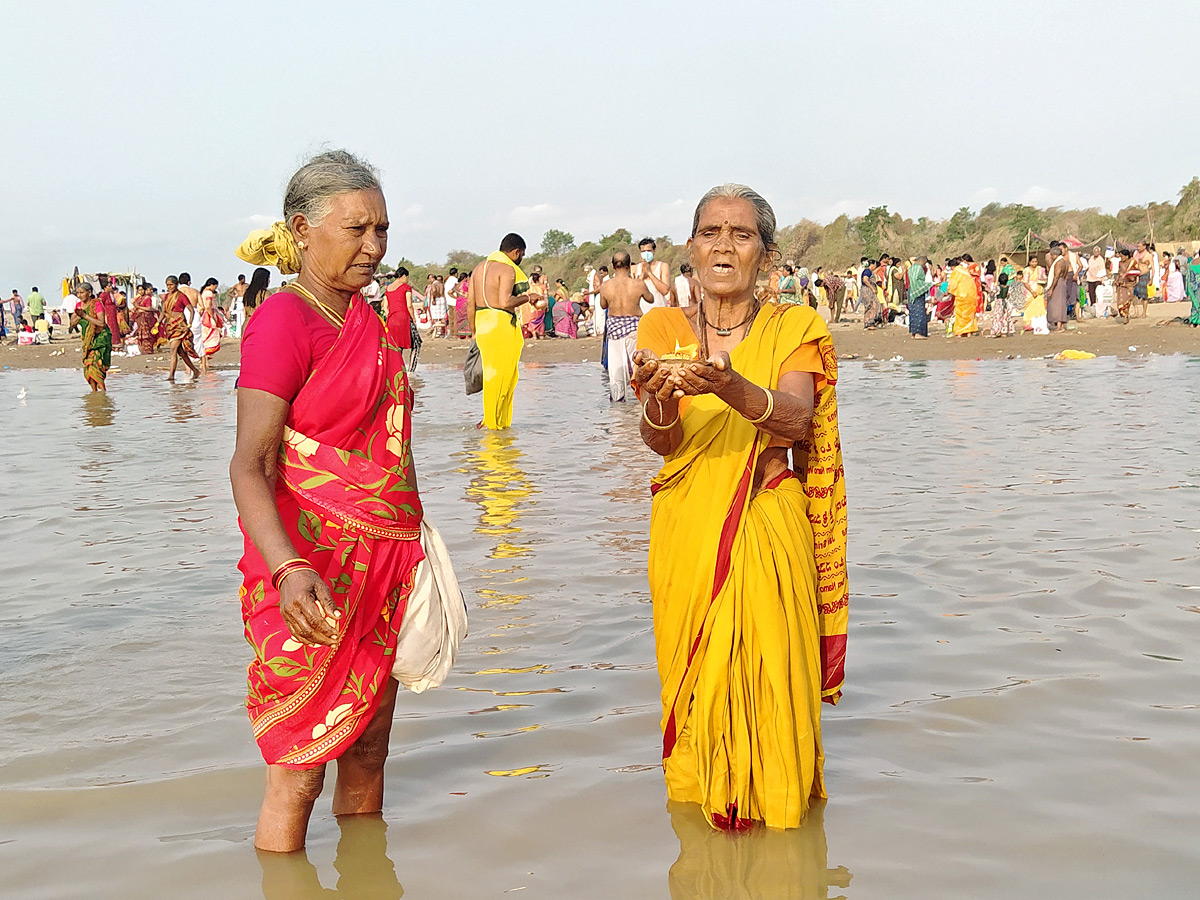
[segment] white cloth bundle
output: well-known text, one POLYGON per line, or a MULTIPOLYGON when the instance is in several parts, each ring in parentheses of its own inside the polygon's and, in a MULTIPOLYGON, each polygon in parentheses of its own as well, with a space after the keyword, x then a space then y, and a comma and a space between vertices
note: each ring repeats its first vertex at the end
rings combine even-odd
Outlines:
POLYGON ((447 548, 439 532, 424 519, 421 526, 421 542, 426 557, 417 567, 413 588, 407 603, 397 642, 393 675, 404 687, 417 694, 442 684, 450 672, 460 644, 467 634, 466 604, 451 564, 447 548))

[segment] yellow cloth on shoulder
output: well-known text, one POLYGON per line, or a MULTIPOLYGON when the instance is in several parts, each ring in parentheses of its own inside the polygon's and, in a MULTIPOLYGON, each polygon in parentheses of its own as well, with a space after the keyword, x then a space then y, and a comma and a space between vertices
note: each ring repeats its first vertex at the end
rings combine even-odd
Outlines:
MULTIPOLYGON (((809 306, 766 304, 731 357, 733 368, 756 384, 774 389, 802 346, 815 343, 824 371, 815 378, 814 418, 809 439, 794 448, 795 474, 750 496, 755 466, 770 437, 713 395, 693 397, 681 411, 683 441, 654 478, 649 563, 657 659, 662 688, 665 775, 669 800, 700 803, 709 822, 719 827, 739 827, 752 820, 777 828, 798 827, 813 798, 825 797, 819 709, 823 698, 835 703, 841 693, 848 618, 846 564, 846 500, 837 419, 837 356, 825 323, 809 306)), ((689 340, 691 329, 682 310, 659 307, 641 318, 637 344, 660 355, 689 340)))
MULTIPOLYGON (((519 320, 511 312, 480 303, 475 310, 475 339, 479 348, 483 372, 483 424, 487 429, 498 430, 511 427, 515 390, 518 379, 518 367, 524 341, 519 320)), ((487 257, 487 261, 505 264, 514 270, 514 285, 529 281, 526 275, 512 259, 500 251, 495 251, 487 257)), ((486 301, 486 277, 482 277, 478 287, 481 299, 486 301)))
POLYGON ((270 228, 252 231, 234 253, 245 262, 259 266, 274 266, 283 275, 300 273, 301 267, 301 259, 300 250, 293 235, 285 223, 281 221, 273 224, 270 228))

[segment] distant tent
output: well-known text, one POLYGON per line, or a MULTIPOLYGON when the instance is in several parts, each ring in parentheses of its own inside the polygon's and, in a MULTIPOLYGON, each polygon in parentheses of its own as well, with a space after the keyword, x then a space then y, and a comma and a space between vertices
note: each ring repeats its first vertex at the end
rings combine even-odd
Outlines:
MULTIPOLYGON (((1038 253, 1042 247, 1049 247, 1051 240, 1029 230, 1023 247, 1013 250, 1006 254, 1013 261, 1021 260, 1023 265, 1028 265, 1030 259, 1038 253)), ((1106 248, 1110 246, 1128 246, 1116 240, 1111 231, 1093 240, 1085 241, 1073 235, 1069 235, 1061 239, 1062 243, 1072 250, 1077 251, 1083 250, 1089 253, 1095 247, 1106 248)))
MULTIPOLYGON (((72 274, 64 279, 64 286, 69 286, 71 293, 82 283, 87 283, 92 285, 95 290, 100 288, 98 277, 99 273, 81 273, 77 265, 72 274)), ((106 273, 110 279, 114 280, 124 289, 128 290, 136 287, 142 283, 143 279, 134 269, 128 272, 111 271, 106 273)))

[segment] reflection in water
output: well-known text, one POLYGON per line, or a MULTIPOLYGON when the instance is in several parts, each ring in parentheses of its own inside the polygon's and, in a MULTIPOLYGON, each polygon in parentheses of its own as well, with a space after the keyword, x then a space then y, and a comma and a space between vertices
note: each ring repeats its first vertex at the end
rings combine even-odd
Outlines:
POLYGON ((194 381, 188 381, 173 386, 169 393, 169 414, 172 421, 178 423, 184 423, 192 419, 197 418, 199 414, 196 410, 196 390, 197 386, 194 381))
MULTIPOLYGON (((527 556, 531 553, 530 545, 520 542, 521 528, 517 523, 522 513, 521 502, 533 494, 534 490, 519 465, 521 453, 512 434, 499 434, 488 431, 480 436, 478 445, 467 452, 468 467, 474 474, 466 489, 466 496, 480 505, 481 511, 480 519, 474 530, 477 534, 495 536, 498 540, 488 554, 489 559, 515 559, 527 556)), ((527 594, 512 592, 512 586, 527 579, 516 574, 520 566, 476 569, 482 584, 476 591, 483 599, 482 608, 510 606, 529 599, 527 594)))
POLYGON ((527 555, 531 551, 528 546, 515 543, 522 530, 516 523, 521 513, 520 502, 535 492, 518 463, 522 454, 513 435, 487 432, 482 435, 480 445, 467 455, 475 474, 466 490, 466 495, 481 506, 480 522, 475 529, 476 533, 500 537, 489 556, 494 559, 503 559, 527 555))
POLYGON ((404 893, 396 875, 394 865, 387 855, 386 823, 380 815, 338 817, 341 832, 334 867, 339 875, 336 888, 323 888, 316 868, 303 851, 289 854, 257 852, 263 875, 262 886, 264 900, 327 900, 332 897, 347 900, 398 900, 404 893))
POLYGON ((96 392, 85 396, 83 403, 83 419, 90 427, 106 427, 112 425, 116 405, 106 392, 96 392))
POLYGON ((837 900, 845 895, 830 897, 829 888, 847 888, 852 875, 844 866, 829 870, 823 818, 824 803, 812 807, 800 828, 783 831, 760 828, 739 835, 713 830, 706 821, 698 805, 670 802, 668 806, 673 828, 680 842, 680 855, 669 871, 668 882, 672 900, 837 900))

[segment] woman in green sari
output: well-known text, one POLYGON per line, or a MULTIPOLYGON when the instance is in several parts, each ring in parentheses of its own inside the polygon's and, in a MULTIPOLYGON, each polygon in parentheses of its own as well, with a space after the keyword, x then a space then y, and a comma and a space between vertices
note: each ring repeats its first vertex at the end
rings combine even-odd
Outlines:
POLYGON ((82 344, 84 377, 94 392, 106 392, 105 378, 111 364, 112 344, 112 334, 107 322, 104 308, 100 300, 94 298, 90 284, 83 283, 75 291, 79 301, 70 326, 82 325, 82 344))
POLYGON ((1187 321, 1194 327, 1200 326, 1200 257, 1194 257, 1185 268, 1184 277, 1186 294, 1191 303, 1191 314, 1187 321))
POLYGON ((783 275, 780 279, 779 284, 779 302, 793 304, 800 302, 797 287, 797 282, 794 268, 789 264, 783 265, 783 275))

